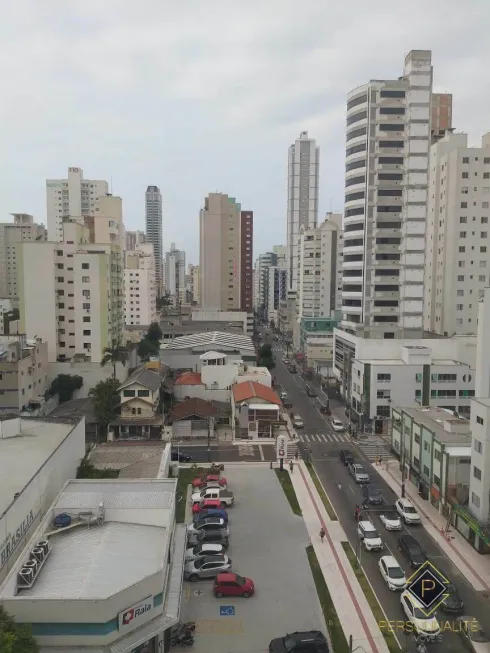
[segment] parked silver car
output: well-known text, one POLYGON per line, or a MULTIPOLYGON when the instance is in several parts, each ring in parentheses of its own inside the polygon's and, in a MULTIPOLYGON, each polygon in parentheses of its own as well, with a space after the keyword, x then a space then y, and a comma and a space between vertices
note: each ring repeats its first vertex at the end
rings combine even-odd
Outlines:
POLYGON ((227 572, 231 570, 232 562, 226 555, 221 554, 219 555, 207 556, 198 558, 195 560, 187 562, 184 567, 184 578, 192 582, 194 582, 200 579, 213 578, 222 572, 227 572))
POLYGON ((352 463, 347 467, 350 473, 354 479, 356 483, 360 484, 365 483, 370 483, 370 476, 366 472, 362 466, 362 465, 356 463, 352 463))
POLYGON ((212 556, 220 554, 225 554, 225 548, 222 544, 216 543, 208 543, 204 542, 192 547, 187 549, 185 553, 185 561, 186 563, 194 560, 200 557, 207 556, 212 556))

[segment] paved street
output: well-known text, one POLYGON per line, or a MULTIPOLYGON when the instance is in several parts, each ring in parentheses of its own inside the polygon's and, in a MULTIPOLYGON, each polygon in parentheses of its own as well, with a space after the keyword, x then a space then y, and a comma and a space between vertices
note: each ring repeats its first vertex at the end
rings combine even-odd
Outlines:
POLYGON ((275 448, 274 444, 253 444, 249 442, 244 442, 237 445, 224 443, 216 444, 211 444, 209 455, 206 443, 182 443, 179 450, 188 454, 192 457, 192 462, 234 462, 249 461, 253 462, 277 460, 275 448))
MULTIPOLYGON (((339 451, 347 446, 360 458, 372 459, 379 453, 389 457, 389 453, 385 448, 385 440, 378 436, 371 436, 360 444, 337 442, 331 437, 319 438, 318 435, 333 435, 332 431, 327 421, 318 409, 318 400, 309 398, 304 391, 305 384, 298 374, 291 374, 282 363, 278 352, 274 372, 277 382, 283 386, 293 404, 293 411, 301 415, 305 425, 302 441, 303 452, 311 457, 320 478, 354 549, 357 543, 356 526, 353 516, 356 504, 362 503, 360 491, 338 458, 339 451)), ((408 531, 415 537, 433 563, 455 583, 465 604, 465 613, 486 623, 490 612, 490 599, 484 594, 475 591, 429 535, 423 527, 409 527, 408 531)), ((377 566, 380 554, 362 552, 362 565, 389 619, 400 620, 403 616, 398 597, 389 590, 381 577, 377 566)), ((385 555, 392 553, 410 575, 406 563, 397 550, 398 534, 386 532, 374 508, 370 516, 381 535, 386 546, 385 555)), ((458 635, 447 630, 443 636, 443 642, 429 646, 435 651, 463 652, 464 648, 458 635)), ((385 502, 392 506, 397 497, 370 465, 369 470, 376 484, 383 490, 385 502)), ((414 650, 412 637, 408 641, 399 633, 402 646, 414 650)), ((452 625, 453 619, 438 615, 440 622, 444 623, 447 618, 452 625)), ((331 399, 331 406, 339 403, 331 399)))

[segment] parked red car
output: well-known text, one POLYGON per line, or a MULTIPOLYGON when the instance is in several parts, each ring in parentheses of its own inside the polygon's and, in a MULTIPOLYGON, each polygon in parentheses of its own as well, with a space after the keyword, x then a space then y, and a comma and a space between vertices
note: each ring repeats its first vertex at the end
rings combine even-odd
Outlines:
POLYGON ((218 475, 208 474, 203 476, 197 477, 192 481, 193 488, 198 488, 208 482, 218 482, 222 486, 227 486, 227 479, 218 475))
POLYGON ((254 594, 254 584, 252 580, 234 573, 219 573, 216 578, 213 589, 214 593, 217 598, 228 596, 240 596, 246 598, 248 598, 254 594))
POLYGON ((198 503, 194 504, 192 507, 192 513, 198 513, 203 510, 214 509, 221 509, 221 504, 220 500, 216 499, 205 499, 198 503))

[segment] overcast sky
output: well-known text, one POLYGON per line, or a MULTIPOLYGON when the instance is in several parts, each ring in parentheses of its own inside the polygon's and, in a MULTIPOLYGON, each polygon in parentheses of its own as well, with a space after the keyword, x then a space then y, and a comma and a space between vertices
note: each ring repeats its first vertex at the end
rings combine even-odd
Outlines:
POLYGON ((10 212, 28 212, 45 222, 45 178, 65 177, 68 166, 82 166, 86 178, 112 180, 112 193, 123 196, 126 227, 144 229, 144 192, 147 185, 158 185, 163 193, 164 249, 173 241, 188 253, 188 261, 198 263, 198 213, 206 193, 219 190, 237 198, 245 209, 254 209, 255 228, 254 256, 285 240, 287 148, 306 129, 321 147, 320 218, 327 210, 342 210, 345 106, 346 92, 372 78, 395 78, 402 74, 404 55, 411 49, 433 50, 434 90, 454 94, 454 127, 469 133, 471 144, 478 144, 481 134, 490 129, 490 0, 413 0, 409 2, 351 0, 345 3, 328 0, 160 0, 4 0, 0 25, 0 221, 6 221, 10 212))

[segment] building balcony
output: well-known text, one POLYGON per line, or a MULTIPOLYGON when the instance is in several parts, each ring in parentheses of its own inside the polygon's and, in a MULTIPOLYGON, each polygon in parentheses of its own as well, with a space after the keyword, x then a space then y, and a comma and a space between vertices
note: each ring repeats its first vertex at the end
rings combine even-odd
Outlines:
POLYGON ((342 311, 346 313, 355 314, 359 314, 359 316, 362 312, 362 305, 360 306, 354 306, 346 305, 342 304, 342 311))
POLYGON ((362 291, 342 291, 342 300, 347 299, 362 299, 362 291))

